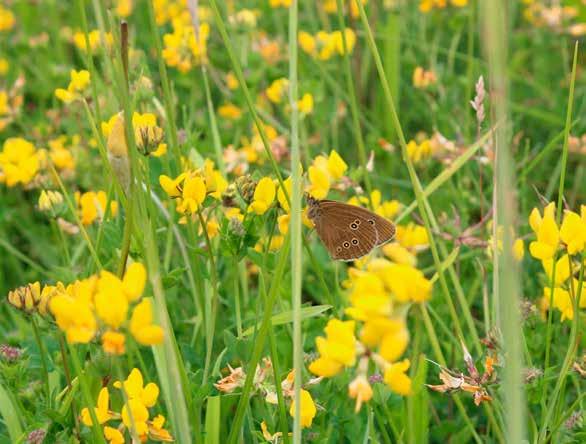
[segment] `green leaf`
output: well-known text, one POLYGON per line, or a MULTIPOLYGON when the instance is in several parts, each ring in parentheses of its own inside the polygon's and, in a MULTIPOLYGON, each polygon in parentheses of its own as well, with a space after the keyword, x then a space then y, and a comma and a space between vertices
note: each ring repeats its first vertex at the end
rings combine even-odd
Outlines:
MULTIPOLYGON (((310 318, 315 317, 328 310, 333 307, 330 305, 321 305, 317 306, 303 307, 301 310, 301 320, 310 318)), ((271 323, 273 326, 287 324, 293 321, 293 311, 286 311, 273 315, 271 318, 271 323)), ((251 335, 254 331, 254 326, 252 326, 243 331, 242 335, 245 336, 251 335)), ((260 324, 257 324, 257 330, 260 326, 260 324)))

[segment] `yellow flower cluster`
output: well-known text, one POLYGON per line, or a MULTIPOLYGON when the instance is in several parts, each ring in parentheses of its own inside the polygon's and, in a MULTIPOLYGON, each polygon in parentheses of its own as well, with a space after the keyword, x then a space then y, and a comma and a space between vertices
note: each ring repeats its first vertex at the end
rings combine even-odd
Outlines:
MULTIPOLYGON (((101 190, 96 192, 90 191, 84 193, 76 192, 74 196, 78 208, 80 219, 83 225, 90 225, 96 221, 101 222, 105 216, 107 205, 107 194, 101 190)), ((118 212, 118 203, 115 201, 110 201, 109 211, 112 217, 116 216, 118 212)))
MULTIPOLYGON (((152 382, 144 385, 143 376, 139 369, 134 368, 124 382, 117 381, 113 384, 115 388, 123 391, 125 401, 119 412, 110 409, 110 395, 108 387, 103 387, 99 393, 96 406, 92 408, 99 426, 114 421, 123 421, 115 428, 107 425, 103 427, 104 438, 111 444, 122 444, 126 442, 125 434, 127 430, 132 434, 136 434, 142 443, 148 440, 164 442, 172 442, 174 437, 164 428, 165 418, 160 414, 151 419, 149 409, 156 405, 160 391, 158 385, 152 382)), ((93 423, 90 409, 86 407, 81 410, 81 419, 84 425, 91 427, 93 423)))
POLYGON ((52 291, 48 304, 59 328, 65 333, 69 343, 89 343, 96 335, 101 334, 102 346, 105 352, 113 354, 124 354, 126 335, 120 331, 124 328, 142 345, 151 345, 160 344, 163 339, 163 329, 153 323, 153 309, 151 299, 141 299, 146 282, 146 270, 141 263, 133 263, 127 269, 122 280, 110 272, 104 270, 98 275, 76 281, 66 287, 62 283, 49 287, 52 291), (134 305, 130 319, 128 321, 128 313, 133 303, 134 305))
POLYGON ((414 140, 409 141, 407 145, 407 154, 410 160, 415 164, 421 163, 421 162, 430 158, 433 154, 433 146, 429 139, 425 139, 419 143, 414 140))
POLYGON ((574 302, 576 301, 579 308, 586 308, 586 298, 583 291, 579 291, 581 287, 577 278, 580 270, 579 258, 586 250, 586 205, 581 205, 580 214, 569 210, 565 211, 561 226, 559 228, 556 219, 556 204, 552 202, 545 207, 542 215, 536 207, 530 212, 529 223, 536 236, 536 240, 531 242, 529 246, 529 251, 534 258, 541 260, 549 283, 544 287, 543 296, 540 302, 540 307, 543 313, 552 306, 561 312, 561 321, 574 318, 574 302), (557 255, 560 249, 564 252, 558 260, 557 255), (580 297, 579 301, 575 300, 580 297))
MULTIPOLYGON (((170 21, 178 20, 182 20, 186 23, 191 20, 186 0, 152 0, 157 25, 161 26, 164 25, 170 21)), ((198 15, 200 22, 209 22, 211 18, 212 13, 208 6, 198 6, 198 15)))
POLYGON ((11 10, 7 9, 0 5, 0 32, 7 31, 11 30, 15 24, 15 17, 11 10))
MULTIPOLYGON (((344 6, 344 14, 348 13, 347 12, 347 5, 349 5, 350 14, 353 19, 357 19, 360 15, 359 9, 357 4, 357 0, 353 0, 349 2, 341 2, 344 6)), ((338 7, 337 9, 338 4, 337 0, 325 0, 323 3, 323 10, 329 14, 333 14, 337 13, 338 7)), ((360 0, 363 5, 366 5, 368 2, 368 0, 360 0)))
POLYGON ((320 155, 313 160, 312 164, 308 169, 308 173, 310 184, 306 191, 312 196, 317 199, 324 199, 327 195, 333 182, 342 178, 349 167, 336 150, 332 150, 328 157, 320 155))
POLYGON ((433 70, 426 70, 419 66, 414 69, 412 78, 413 86, 418 89, 425 89, 437 83, 437 76, 433 70))
POLYGON ((406 372, 410 365, 408 359, 400 360, 409 343, 409 332, 407 328, 406 317, 410 305, 427 301, 431 297, 432 283, 415 267, 416 261, 415 254, 427 244, 427 234, 423 228, 411 224, 406 227, 400 227, 401 234, 395 242, 384 247, 383 251, 392 260, 377 258, 357 261, 357 266, 349 270, 349 279, 345 284, 350 290, 349 299, 350 305, 344 312, 354 320, 344 321, 331 319, 325 329, 326 336, 316 338, 316 344, 320 357, 312 363, 309 368, 312 373, 324 377, 333 377, 346 368, 354 367, 358 361, 356 376, 348 387, 350 397, 356 400, 357 410, 372 397, 372 389, 367 377, 370 359, 374 362, 376 368, 382 373, 384 381, 393 392, 405 396, 411 393, 411 381, 406 372), (357 322, 361 325, 359 336, 355 337, 357 322))
POLYGON ((77 70, 70 70, 70 82, 67 89, 59 88, 55 89, 55 95, 58 99, 67 104, 73 102, 74 100, 83 98, 83 94, 89 85, 90 83, 90 72, 86 70, 75 71, 77 70))
MULTIPOLYGON (((48 141, 49 151, 49 156, 56 169, 60 171, 67 171, 71 172, 75 170, 76 162, 71 149, 67 148, 66 145, 68 138, 64 134, 48 141)), ((79 142, 79 135, 71 139, 71 146, 76 146, 79 142)))
POLYGON ((419 6, 419 10, 424 13, 429 12, 434 9, 443 9, 447 7, 448 3, 452 6, 459 8, 467 6, 469 0, 421 0, 419 6))
POLYGON ((172 20, 173 32, 165 34, 163 38, 164 43, 164 47, 162 55, 167 65, 177 68, 181 73, 185 73, 191 70, 195 66, 207 63, 207 42, 210 32, 210 27, 208 23, 201 23, 196 36, 189 17, 181 16, 172 20))
POLYGON ((328 60, 336 54, 341 55, 345 54, 344 40, 345 38, 347 52, 351 54, 356 43, 356 34, 351 28, 345 28, 342 34, 340 30, 329 33, 324 31, 320 31, 316 34, 312 35, 304 31, 299 32, 298 37, 298 42, 303 51, 313 57, 319 60, 328 60))
MULTIPOLYGON (((92 54, 96 55, 95 54, 98 48, 102 47, 102 33, 98 30, 91 30, 87 35, 87 40, 89 40, 89 44, 92 54)), ((81 31, 76 31, 73 35, 73 43, 80 51, 87 52, 87 47, 86 34, 81 31)), ((104 38, 105 48, 109 50, 112 46, 114 41, 111 33, 105 33, 104 38)))
POLYGON ((202 167, 196 170, 185 172, 173 179, 165 175, 159 176, 159 183, 168 196, 175 199, 177 203, 176 208, 179 213, 190 215, 197 213, 208 194, 219 200, 229 184, 219 171, 215 169, 213 161, 206 159, 202 167))
POLYGON ((40 158, 38 152, 33 144, 22 138, 9 138, 4 141, 2 152, 0 152, 0 183, 4 183, 9 187, 13 187, 19 184, 28 185, 36 176, 40 168, 40 158))
POLYGON ((115 0, 115 10, 116 14, 120 17, 125 18, 131 15, 133 10, 134 4, 134 0, 115 0))
POLYGON ((284 78, 280 78, 273 81, 269 87, 267 88, 265 92, 268 98, 272 103, 277 104, 281 103, 287 96, 289 85, 288 79, 284 78))

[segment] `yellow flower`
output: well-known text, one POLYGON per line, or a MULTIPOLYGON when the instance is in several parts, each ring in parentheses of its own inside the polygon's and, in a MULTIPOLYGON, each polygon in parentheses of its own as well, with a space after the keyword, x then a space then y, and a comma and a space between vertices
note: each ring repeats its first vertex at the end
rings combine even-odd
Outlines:
POLYGON ((412 78, 413 86, 418 89, 425 89, 437 83, 437 76, 433 70, 426 70, 419 66, 414 69, 412 78))
POLYGON ((122 409, 121 414, 123 424, 130 429, 134 429, 139 436, 147 435, 148 431, 148 427, 147 422, 149 418, 149 413, 145 405, 139 399, 129 399, 122 409))
POLYGON ((159 182, 161 186, 168 196, 172 198, 176 198, 181 197, 182 193, 182 184, 188 174, 182 172, 177 178, 173 179, 165 175, 159 176, 159 182))
POLYGON ((298 35, 298 41, 299 45, 303 51, 310 55, 315 56, 316 52, 316 39, 310 34, 304 31, 300 31, 298 35))
POLYGON ((234 120, 238 120, 242 116, 242 112, 241 108, 240 108, 235 105, 231 103, 228 103, 223 105, 218 108, 218 112, 219 116, 227 119, 234 120))
POLYGON ((337 52, 341 55, 345 55, 344 44, 343 38, 345 39, 346 49, 349 54, 352 52, 356 43, 356 35, 351 28, 345 28, 343 32, 339 31, 334 31, 331 35, 332 43, 337 52))
POLYGON ((433 153, 431 142, 427 139, 419 144, 412 139, 407 145, 407 154, 414 164, 419 163, 431 157, 433 153))
POLYGON ((239 85, 238 80, 234 73, 231 71, 226 74, 225 78, 226 84, 229 89, 233 91, 237 89, 238 89, 239 85))
POLYGON ((524 247, 524 243, 523 239, 519 238, 514 241, 513 248, 513 256, 517 261, 521 261, 523 259, 525 251, 524 247))
POLYGON ((134 368, 130 373, 124 382, 116 381, 113 386, 120 389, 123 388, 129 400, 136 400, 146 407, 152 407, 156 404, 160 391, 158 385, 152 382, 144 386, 144 382, 142 374, 138 368, 134 368))
MULTIPOLYGON (((0 57, 0 76, 5 76, 7 73, 9 69, 9 65, 10 66, 8 61, 6 58, 0 57)), ((1 111, 0 114, 2 114, 1 111)))
POLYGON ((556 261, 555 276, 553 276, 553 258, 547 259, 542 260, 542 264, 547 277, 551 281, 553 278, 553 282, 557 285, 564 283, 570 276, 570 256, 567 254, 565 254, 556 261))
POLYGON ((141 301, 134 309, 132 316, 131 316, 129 329, 134 338, 142 345, 156 345, 162 343, 164 336, 163 330, 160 326, 153 324, 153 312, 151 299, 147 298, 141 301))
POLYGON ((157 120, 155 115, 151 113, 146 113, 142 114, 135 112, 132 118, 132 122, 135 136, 135 140, 138 148, 148 154, 150 154, 158 148, 163 138, 163 130, 157 124, 157 120))
POLYGON ((58 99, 66 104, 68 104, 74 101, 76 97, 76 95, 72 92, 66 89, 61 88, 57 88, 55 91, 55 95, 57 99, 58 99))
POLYGON ((312 94, 308 93, 305 93, 299 101, 298 99, 297 105, 300 113, 304 115, 306 115, 312 113, 314 106, 314 100, 312 94))
POLYGON ((7 298, 9 303, 15 308, 25 312, 32 313, 36 307, 40 304, 42 296, 39 282, 35 282, 16 289, 9 292, 7 298))
POLYGON ((106 426, 104 428, 104 436, 108 441, 109 444, 123 444, 125 443, 125 439, 123 434, 117 429, 112 427, 106 426))
MULTIPOLYGON (((93 30, 89 32, 87 37, 93 54, 94 54, 102 42, 102 38, 100 30, 93 30)), ((83 32, 78 31, 73 34, 73 42, 76 47, 82 51, 87 51, 87 47, 86 36, 83 32)), ((113 37, 111 33, 107 33, 103 35, 106 48, 110 48, 113 43, 113 37)))
MULTIPOLYGON (((385 322, 381 322, 382 329, 382 339, 380 343, 379 352, 384 359, 389 362, 394 362, 402 356, 408 346, 409 340, 409 332, 404 321, 391 319, 385 319, 385 322)), ((369 323, 368 321, 365 325, 365 330, 369 323)))
POLYGON ((114 331, 110 330, 103 333, 101 338, 102 342, 103 351, 109 354, 120 355, 124 354, 125 350, 125 335, 121 333, 114 331))
POLYGON ((57 290, 48 303, 50 312, 55 316, 56 323, 61 330, 65 332, 69 343, 87 343, 91 341, 95 335, 97 330, 97 322, 93 310, 93 305, 94 293, 97 279, 93 277, 81 281, 77 281, 73 284, 67 287, 66 291, 57 290))
POLYGON ((122 281, 122 289, 129 302, 135 302, 140 298, 144 290, 147 276, 145 267, 142 263, 135 262, 128 266, 122 281))
POLYGON ((33 144, 22 138, 7 138, 4 143, 2 152, 0 152, 0 176, 3 176, 5 182, 8 187, 12 187, 20 183, 24 185, 28 184, 33 180, 40 168, 40 163, 37 151, 33 144))
POLYGON ((15 24, 15 17, 13 13, 9 9, 5 8, 0 4, 0 32, 11 30, 15 24))
POLYGON ((265 213, 274 202, 276 194, 276 188, 272 179, 268 177, 263 177, 258 183, 254 192, 253 201, 248 208, 248 212, 253 212, 258 215, 261 215, 265 213))
POLYGON ((288 79, 284 78, 280 78, 273 81, 266 91, 266 95, 271 102, 277 104, 281 103, 286 96, 289 87, 289 83, 288 79))
POLYGON ((560 237, 567 247, 568 254, 573 255, 584 251, 586 244, 586 206, 582 204, 581 212, 581 216, 571 211, 566 211, 564 217, 560 230, 560 237))
POLYGON ((349 367, 354 365, 356 357, 356 339, 354 335, 355 325, 355 321, 341 321, 337 319, 331 319, 328 323, 325 329, 326 337, 316 337, 316 344, 320 357, 309 365, 309 370, 316 375, 326 377, 331 377, 340 372, 344 366, 349 367))
MULTIPOLYGON (((365 321, 372 318, 382 316, 390 316, 392 309, 392 301, 389 294, 385 292, 384 282, 378 274, 367 272, 359 275, 353 282, 352 292, 349 296, 351 307, 346 309, 346 314, 358 320, 365 321)), ((389 268, 391 264, 388 262, 389 268)))
POLYGON ((276 8, 280 7, 284 8, 288 8, 291 6, 292 0, 269 0, 269 4, 271 8, 276 8))
POLYGON ((90 83, 90 75, 89 71, 85 70, 75 71, 77 70, 70 70, 70 78, 71 80, 69 85, 68 90, 72 92, 81 92, 85 90, 90 83))
MULTIPOLYGON (((95 412, 96 418, 99 424, 102 424, 108 421, 112 418, 112 414, 109 411, 109 393, 107 387, 104 387, 100 390, 97 402, 97 406, 93 408, 95 412)), ((91 415, 89 410, 87 407, 82 409, 81 413, 81 417, 83 424, 89 427, 93 425, 91 415)))
MULTIPOLYGON (((557 309, 561 312, 561 320, 562 322, 566 319, 572 320, 574 316, 574 312, 572 300, 568 291, 562 288, 556 287, 553 293, 553 307, 557 309)), ((543 297, 547 307, 551 298, 551 287, 544 287, 544 295, 543 297)))
POLYGON ((177 68, 180 72, 185 73, 189 71, 195 66, 207 63, 207 42, 210 32, 210 28, 208 23, 201 23, 197 35, 194 30, 190 20, 185 24, 180 18, 173 21, 173 33, 168 33, 163 36, 164 47, 162 55, 167 65, 177 68))
POLYGON ((110 327, 114 329, 118 328, 126 321, 129 304, 128 300, 123 292, 122 282, 118 277, 107 271, 101 271, 98 283, 98 289, 95 298, 95 308, 97 316, 110 327))
MULTIPOLYGON (((75 193, 75 199, 78 204, 81 215, 81 223, 88 226, 97 220, 101 221, 103 219, 107 203, 107 194, 103 191, 94 192, 92 191, 81 194, 75 193)), ((118 206, 117 201, 110 201, 110 212, 113 217, 117 214, 118 206)))
POLYGON ((531 242, 529 248, 531 255, 536 258, 542 260, 552 258, 557 248, 559 240, 559 231, 555 219, 555 204, 553 202, 544 207, 543 218, 536 207, 533 209, 529 217, 529 223, 532 229, 537 234, 537 241, 531 242))
MULTIPOLYGON (((302 428, 310 427, 315 416, 317 412, 317 409, 309 392, 303 389, 302 389, 300 393, 301 400, 300 411, 300 422, 302 428)), ((290 412, 290 416, 295 417, 296 404, 294 399, 291 404, 290 412)))
POLYGON ((411 394, 412 381, 406 373, 410 366, 410 361, 406 358, 405 360, 392 364, 388 367, 386 369, 384 373, 384 381, 393 392, 403 396, 411 394))
POLYGON ((125 18, 131 15, 133 10, 133 0, 116 0, 116 7, 115 11, 118 16, 124 18, 125 18))
POLYGON ((324 199, 327 195, 329 191, 330 187, 330 179, 328 171, 322 168, 313 165, 308 168, 308 174, 310 182, 308 193, 312 196, 317 199, 324 199))
POLYGON ((206 195, 206 185, 204 179, 199 176, 192 177, 185 178, 182 195, 182 201, 179 210, 184 213, 188 213, 192 214, 196 212, 205 199, 206 195))
POLYGON ((419 251, 428 247, 429 243, 426 227, 410 223, 405 226, 399 225, 396 228, 396 238, 400 245, 410 250, 419 251))
POLYGON ((54 210, 56 206, 57 208, 63 201, 63 197, 60 192, 56 191, 48 190, 50 191, 43 190, 39 196, 38 205, 40 211, 46 212, 54 210))
POLYGON ((388 268, 383 277, 385 284, 393 294, 398 302, 422 302, 427 301, 431 297, 432 283, 425 277, 421 271, 409 265, 397 264, 393 264, 388 268))
POLYGON ((386 243, 382 248, 383 253, 392 261, 399 264, 409 265, 410 266, 415 267, 417 263, 417 259, 415 255, 397 242, 386 243))
POLYGON ((360 410, 363 402, 368 402, 372 398, 373 392, 372 388, 365 375, 359 375, 349 384, 348 391, 349 395, 352 399, 356 399, 355 411, 357 414, 360 410))
POLYGON ((163 428, 165 422, 165 418, 159 414, 153 420, 148 423, 149 427, 149 436, 151 440, 157 441, 170 442, 174 441, 173 437, 168 431, 163 428))
POLYGON ((349 167, 347 165, 338 153, 334 150, 332 150, 329 155, 327 162, 328 171, 333 179, 337 180, 341 178, 349 167))
POLYGON ((292 179, 293 178, 289 177, 283 181, 284 187, 284 191, 283 187, 279 186, 277 193, 277 198, 280 205, 283 210, 289 213, 290 209, 289 203, 286 196, 291 196, 292 188, 292 179))

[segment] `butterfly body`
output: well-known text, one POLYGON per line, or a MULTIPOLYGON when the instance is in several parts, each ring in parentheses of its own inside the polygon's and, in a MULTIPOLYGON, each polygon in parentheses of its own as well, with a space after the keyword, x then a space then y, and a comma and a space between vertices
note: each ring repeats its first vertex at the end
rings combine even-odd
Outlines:
POLYGON ((308 195, 308 216, 314 224, 317 233, 332 258, 336 260, 350 261, 361 257, 369 253, 372 249, 385 243, 392 239, 395 233, 395 228, 394 224, 382 217, 361 207, 330 200, 318 200, 308 195))

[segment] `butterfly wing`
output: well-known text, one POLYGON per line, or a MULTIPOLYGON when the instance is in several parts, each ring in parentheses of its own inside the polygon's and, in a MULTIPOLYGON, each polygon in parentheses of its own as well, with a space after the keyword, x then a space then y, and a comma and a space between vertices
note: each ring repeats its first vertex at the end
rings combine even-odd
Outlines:
POLYGON ((361 208, 333 201, 319 201, 320 215, 315 221, 316 231, 333 259, 348 261, 359 258, 369 253, 375 246, 379 245, 379 235, 376 229, 376 215, 361 208))
POLYGON ((396 230, 395 226, 391 221, 364 208, 357 206, 338 202, 329 200, 320 201, 320 207, 327 212, 329 208, 335 208, 337 213, 350 213, 362 219, 366 219, 368 223, 374 227, 377 233, 378 238, 375 246, 383 245, 391 240, 395 236, 396 230))

